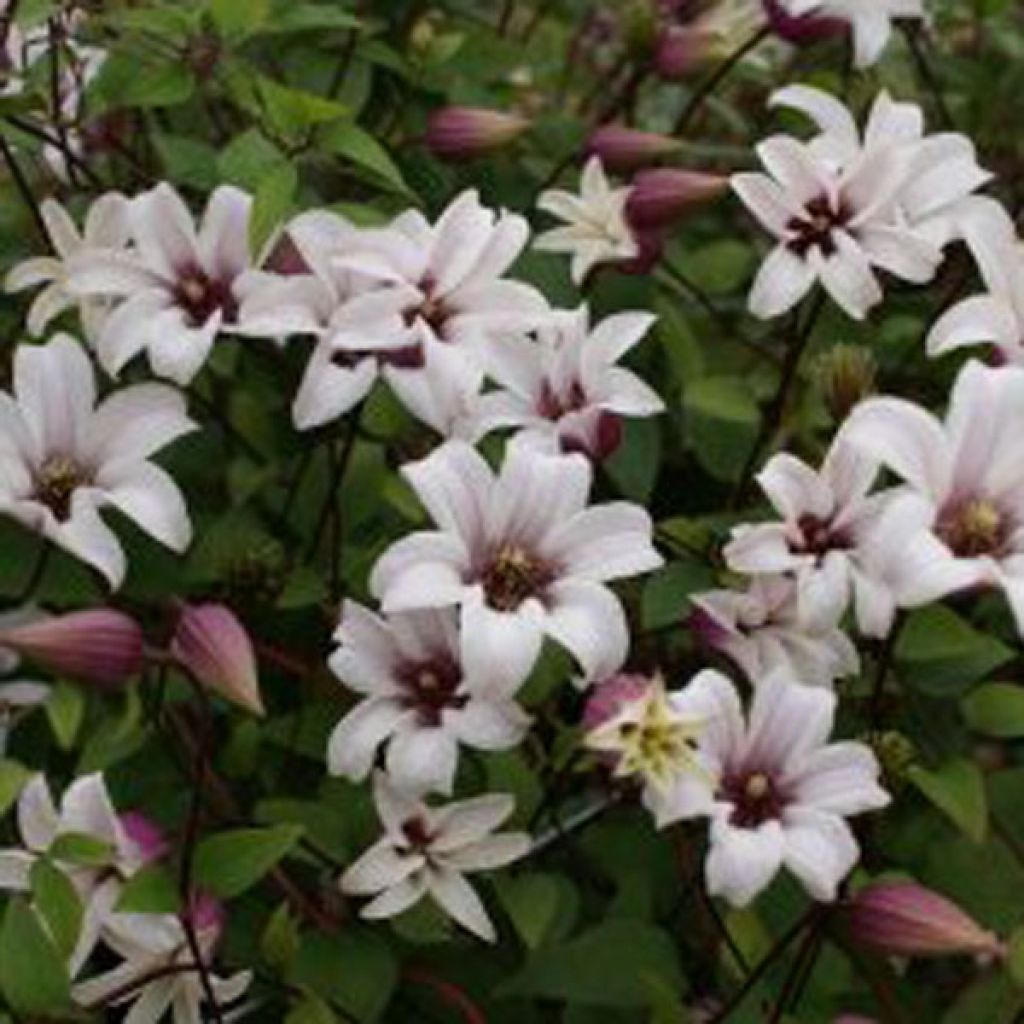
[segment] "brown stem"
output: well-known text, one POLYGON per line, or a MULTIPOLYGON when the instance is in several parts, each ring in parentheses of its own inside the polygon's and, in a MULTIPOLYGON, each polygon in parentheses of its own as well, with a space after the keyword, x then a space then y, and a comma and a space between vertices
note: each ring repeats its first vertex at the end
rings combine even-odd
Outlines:
POLYGON ((29 211, 38 232, 45 245, 50 248, 49 234, 38 204, 6 138, 0 134, 0 154, 25 205, 29 211))
POLYGON ((876 731, 880 728, 884 699, 885 682, 891 667, 900 633, 906 620, 904 613, 899 612, 888 633, 884 639, 879 654, 869 703, 868 714, 871 730, 876 731))
POLYGON ((460 986, 421 967, 411 966, 403 969, 402 976, 408 982, 429 988, 447 1005, 459 1013, 464 1024, 487 1024, 487 1018, 483 1012, 464 990, 460 986))

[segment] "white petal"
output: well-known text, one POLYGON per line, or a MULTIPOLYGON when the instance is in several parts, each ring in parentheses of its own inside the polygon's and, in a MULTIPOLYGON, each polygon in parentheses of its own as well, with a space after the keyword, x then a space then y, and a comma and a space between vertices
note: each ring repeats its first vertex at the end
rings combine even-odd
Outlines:
POLYGON ((24 844, 30 850, 40 852, 46 851, 56 837, 59 826, 59 818, 45 776, 40 774, 32 777, 26 784, 19 797, 17 808, 18 829, 24 844))
POLYGON ((536 602, 528 601, 515 612, 504 612, 489 608, 478 589, 466 602, 462 612, 460 636, 461 660, 466 681, 474 693, 490 693, 496 696, 509 697, 515 694, 526 680, 537 661, 543 639, 544 621, 536 602))
POLYGON ((859 849, 847 824, 837 816, 796 808, 787 812, 784 819, 784 863, 791 872, 798 877, 813 898, 823 901, 835 900, 838 885, 852 869, 859 858, 859 849))
POLYGON ((344 776, 356 781, 361 781, 367 777, 372 769, 377 748, 389 736, 393 733, 406 712, 397 701, 372 698, 361 702, 341 720, 332 732, 328 742, 327 765, 331 774, 344 776))
POLYGON ((771 251, 760 267, 748 298, 748 306, 752 314, 762 319, 770 319, 788 311, 803 299, 815 282, 816 274, 806 260, 800 258, 782 244, 771 251))
POLYGON ((343 892, 359 895, 373 893, 390 887, 402 881, 420 869, 424 862, 422 856, 398 852, 388 839, 382 839, 368 850, 346 869, 340 881, 343 892))
POLYGON ((1018 346, 1024 339, 1024 333, 1011 305, 991 294, 965 299, 947 310, 934 324, 927 337, 926 345, 929 355, 941 355, 960 347, 986 342, 993 343, 1008 349, 1018 346))
POLYGON ((493 942, 497 939, 494 928, 477 893, 464 877, 455 871, 443 867, 430 870, 427 875, 427 885, 431 896, 450 917, 472 933, 487 942, 493 942))
POLYGON ((735 828, 722 819, 715 819, 711 832, 711 847, 707 858, 706 873, 709 894, 722 896, 735 907, 744 907, 771 882, 781 866, 783 854, 783 836, 778 821, 769 821, 754 829, 735 828))
POLYGON ((106 492, 107 499, 151 536, 176 552, 184 552, 192 539, 192 529, 183 495, 170 475, 152 463, 118 460, 102 467, 94 483, 106 492))
POLYGON ((448 796, 453 789, 458 759, 458 747, 455 737, 444 727, 420 726, 413 721, 405 721, 388 744, 386 766, 395 786, 411 793, 437 792, 448 796))
POLYGON ((570 652, 580 665, 587 680, 601 679, 612 674, 622 666, 628 652, 629 638, 624 612, 617 598, 606 587, 592 583, 567 580, 555 584, 550 589, 546 632, 570 652))
POLYGON ((563 567, 566 574, 576 579, 592 582, 602 582, 640 574, 660 567, 664 562, 651 543, 653 528, 649 514, 640 506, 624 502, 616 502, 588 508, 559 526, 550 534, 544 546, 546 555, 563 567))
POLYGON ((890 802, 889 795, 878 785, 879 765, 870 747, 854 742, 833 743, 813 752, 790 778, 786 785, 792 785, 795 798, 801 805, 810 805, 816 810, 846 816, 884 807, 890 802))

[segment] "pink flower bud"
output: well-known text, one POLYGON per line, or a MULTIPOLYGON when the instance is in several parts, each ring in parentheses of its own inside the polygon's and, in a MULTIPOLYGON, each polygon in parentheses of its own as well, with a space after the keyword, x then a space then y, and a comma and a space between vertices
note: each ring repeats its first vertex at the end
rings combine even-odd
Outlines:
POLYGON ((286 230, 276 241, 265 261, 265 270, 284 276, 294 276, 308 274, 312 272, 290 234, 286 230))
POLYGON ((433 112, 429 119, 424 141, 434 155, 443 160, 455 161, 468 160, 500 148, 511 142, 526 130, 530 123, 527 119, 511 114, 487 109, 458 106, 448 106, 433 112))
POLYGON ((224 906, 209 893, 204 890, 194 892, 189 903, 188 917, 198 932, 219 934, 226 923, 227 916, 224 906))
POLYGON ((56 674, 106 687, 118 687, 140 671, 143 661, 143 638, 140 626, 126 614, 110 609, 94 609, 50 617, 41 617, 0 630, 0 646, 9 648, 56 674))
POLYGON ((671 137, 656 133, 636 130, 620 125, 606 125, 596 129, 589 138, 586 146, 588 154, 599 156, 605 168, 614 171, 628 171, 651 163, 662 157, 679 149, 680 143, 671 137))
POLYGON ((200 683, 226 699, 261 716, 264 712, 260 691, 256 659, 252 644, 246 630, 232 611, 224 605, 210 603, 183 607, 171 645, 171 653, 200 683))
POLYGON ((646 696, 651 685, 651 680, 642 674, 618 673, 594 685, 589 695, 584 708, 582 723, 587 732, 598 728, 614 718, 632 701, 641 700, 646 696))
POLYGON ((642 172, 635 177, 626 205, 626 215, 631 225, 639 232, 666 229, 696 206, 715 198, 727 189, 728 179, 723 176, 672 168, 661 168, 642 172))
POLYGON ((781 0, 762 0, 763 5, 769 25, 775 34, 786 41, 796 45, 806 45, 842 34, 848 30, 847 24, 837 19, 824 17, 809 14, 797 16, 788 13, 781 0))
POLYGON ((995 934, 985 930, 953 903, 937 893, 912 882, 881 882, 864 887, 854 895, 847 908, 847 920, 850 936, 857 942, 888 954, 904 956, 937 956, 963 954, 998 956, 1003 954, 1003 945, 995 934))
POLYGON ((857 1014, 844 1014, 834 1019, 833 1024, 879 1024, 875 1019, 857 1014))
POLYGON ((122 829, 129 841, 136 849, 143 865, 150 864, 163 858, 169 851, 169 844, 162 830, 147 816, 138 812, 127 812, 120 815, 118 820, 122 829))
POLYGON ((656 48, 654 60, 657 75, 667 81, 677 81, 685 79, 696 69, 706 62, 711 54, 715 39, 714 34, 706 29, 694 26, 684 27, 680 26, 671 28, 661 34, 656 48))

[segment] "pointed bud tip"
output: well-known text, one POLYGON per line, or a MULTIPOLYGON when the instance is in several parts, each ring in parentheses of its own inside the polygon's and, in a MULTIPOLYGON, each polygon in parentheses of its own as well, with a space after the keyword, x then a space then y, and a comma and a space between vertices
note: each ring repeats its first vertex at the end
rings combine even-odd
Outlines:
POLYGON ((615 123, 599 127, 592 132, 586 143, 586 155, 598 157, 606 169, 619 172, 632 170, 651 163, 678 150, 681 144, 677 139, 658 133, 636 130, 615 123))
POLYGON ((728 177, 720 175, 674 168, 660 168, 641 172, 634 178, 626 206, 626 215, 632 227, 640 232, 668 228, 698 205, 708 202, 722 195, 728 188, 728 177))
POLYGON ((518 115, 489 109, 460 106, 447 106, 434 111, 430 116, 424 138, 427 148, 440 159, 453 161, 468 160, 503 147, 514 140, 529 128, 531 121, 518 115))

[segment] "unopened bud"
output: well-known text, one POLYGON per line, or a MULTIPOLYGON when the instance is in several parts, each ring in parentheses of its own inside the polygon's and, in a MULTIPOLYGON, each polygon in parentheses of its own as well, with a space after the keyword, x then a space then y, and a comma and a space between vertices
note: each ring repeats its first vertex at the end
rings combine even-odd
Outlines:
POLYGON ((876 377, 876 363, 873 355, 867 347, 845 344, 837 344, 821 357, 818 368, 819 379, 824 401, 829 412, 836 422, 841 422, 859 402, 874 392, 876 377))
POLYGON ((620 125, 606 125, 596 129, 587 140, 587 152, 600 158, 605 168, 614 171, 628 171, 650 164, 680 148, 680 141, 661 134, 633 129, 620 125))
POLYGON ((856 942, 890 955, 918 957, 968 954, 986 957, 1003 956, 1004 946, 995 934, 984 929, 958 907, 943 896, 912 882, 882 882, 869 885, 857 892, 846 908, 846 920, 850 936, 856 942))
POLYGON ((680 26, 671 28, 661 34, 656 48, 654 61, 656 72, 661 79, 668 81, 677 81, 686 79, 698 68, 707 62, 713 51, 716 38, 715 33, 698 26, 680 26))
POLYGON ((771 29, 777 36, 794 45, 808 45, 821 40, 834 37, 848 31, 848 27, 843 21, 813 14, 795 15, 788 13, 783 0, 762 0, 766 18, 771 29))
POLYGON ((635 178, 626 205, 626 215, 633 228, 640 232, 667 229, 697 206, 712 200, 725 192, 729 181, 723 176, 672 168, 663 168, 640 172, 635 178))
POLYGON ((895 731, 887 731, 872 734, 866 737, 878 760, 886 788, 892 790, 899 788, 906 780, 908 772, 918 759, 918 752, 912 740, 903 734, 895 731))
POLYGON ((228 700, 254 713, 262 715, 264 710, 260 691, 256 658, 248 633, 233 612, 224 605, 211 603, 183 608, 171 646, 171 654, 198 682, 228 700))
POLYGON ((469 160, 503 147, 521 135, 531 125, 528 120, 517 115, 487 109, 458 106, 449 106, 437 110, 430 116, 425 136, 425 143, 434 155, 443 160, 454 161, 469 160))
POLYGON ((95 609, 54 616, 39 617, 0 630, 0 646, 10 649, 55 674, 105 687, 119 687, 140 671, 143 661, 143 638, 140 626, 126 614, 110 609, 95 609))
POLYGON ((145 815, 139 812, 130 811, 119 815, 118 821, 125 835, 136 850, 140 861, 144 865, 160 860, 169 852, 170 846, 165 835, 158 825, 145 815))

